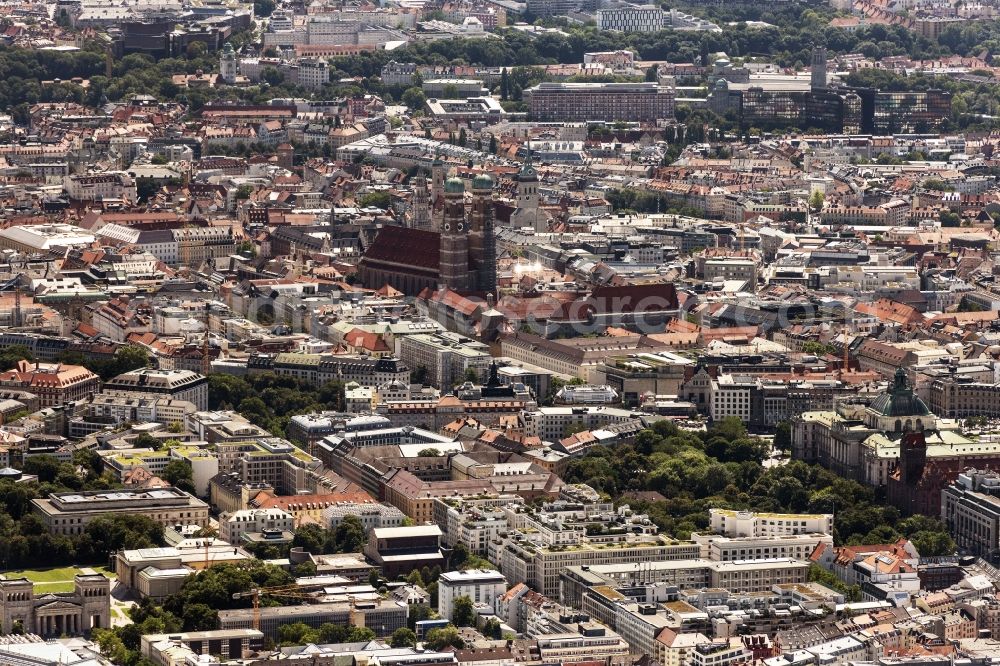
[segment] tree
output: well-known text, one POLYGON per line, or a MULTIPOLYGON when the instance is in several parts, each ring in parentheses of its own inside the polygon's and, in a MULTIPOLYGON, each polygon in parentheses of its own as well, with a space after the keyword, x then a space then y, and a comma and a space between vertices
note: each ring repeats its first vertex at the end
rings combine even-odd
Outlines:
POLYGON ((184 631, 194 630, 195 626, 204 626, 209 623, 208 614, 199 605, 205 605, 214 612, 227 609, 250 607, 252 600, 248 597, 233 598, 233 594, 251 589, 286 585, 293 582, 292 576, 280 568, 255 559, 251 559, 238 565, 229 563, 218 563, 187 578, 178 592, 166 598, 162 605, 163 609, 182 619, 184 631))
POLYGON ((20 360, 32 361, 32 356, 28 348, 22 345, 13 345, 0 352, 0 370, 6 371, 15 367, 20 360))
POLYGON ((243 184, 238 187, 236 191, 235 196, 236 200, 248 200, 255 189, 252 185, 248 184, 243 184))
POLYGON ((299 547, 312 554, 322 554, 326 552, 326 547, 328 540, 328 536, 327 531, 320 526, 315 524, 305 524, 296 529, 292 543, 292 547, 299 547))
POLYGON ((196 491, 193 480, 193 471, 191 462, 185 459, 175 459, 168 462, 164 467, 159 476, 174 486, 184 491, 196 495, 196 491))
POLYGON ((506 101, 509 99, 510 89, 510 83, 507 68, 503 68, 501 71, 500 86, 500 96, 502 101, 506 101))
POLYGON ((375 639, 376 637, 375 631, 367 627, 351 627, 347 636, 347 640, 343 642, 354 643, 367 642, 375 639))
POLYGON ((275 68, 270 66, 264 68, 261 73, 261 78, 272 86, 277 86, 283 82, 284 78, 283 74, 275 68))
POLYGON ((816 564, 812 563, 809 568, 808 576, 810 582, 817 582, 821 584, 845 595, 845 599, 849 602, 856 602, 861 601, 861 591, 860 586, 856 585, 849 586, 839 579, 836 575, 816 564))
POLYGON ((145 347, 134 345, 126 345, 118 348, 111 361, 86 357, 83 363, 87 368, 99 375, 105 380, 133 370, 148 367, 149 363, 149 354, 145 347))
POLYGON ((495 136, 491 135, 490 140, 488 146, 488 151, 492 154, 497 154, 498 150, 498 144, 495 136))
POLYGON ((357 516, 349 515, 343 518, 334 530, 334 542, 336 543, 338 552, 359 552, 362 548, 365 542, 366 536, 364 527, 360 520, 357 516))
POLYGON ((458 137, 458 145, 465 147, 467 144, 467 136, 465 128, 461 128, 458 137))
POLYGON ((130 550, 165 546, 163 526, 146 515, 138 514, 105 514, 90 521, 84 529, 84 534, 88 537, 90 551, 88 561, 106 561, 110 554, 125 549, 130 550))
POLYGON ((391 196, 388 192, 382 191, 375 191, 366 193, 358 198, 357 204, 362 207, 373 207, 383 209, 388 209, 391 204, 391 196))
POLYGON ((403 104, 415 111, 423 109, 426 103, 426 96, 420 88, 413 87, 406 90, 400 98, 403 104))
POLYGON ((481 381, 481 374, 474 368, 470 367, 465 370, 464 377, 464 382, 470 382, 474 384, 481 381))
POLYGON ((451 620, 457 627, 468 627, 473 626, 475 622, 476 614, 473 603, 470 597, 465 594, 456 598, 453 603, 453 611, 451 620))
POLYGON ((160 448, 160 440, 147 433, 140 433, 132 442, 133 448, 146 448, 155 450, 160 448))
POLYGON ((416 644, 416 636, 414 632, 407 627, 401 627, 394 631, 391 637, 390 643, 391 647, 395 648, 414 647, 416 644))
POLYGON ((463 649, 465 644, 455 626, 449 625, 450 626, 431 630, 427 635, 424 644, 426 648, 435 651, 439 651, 446 647, 453 647, 456 649, 463 649))
POLYGON ((205 43, 200 41, 193 41, 188 44, 185 53, 189 60, 197 59, 205 55, 207 49, 205 43))
POLYGON ((954 555, 956 548, 956 544, 947 532, 941 531, 918 531, 910 536, 910 540, 921 556, 928 557, 943 556, 954 555))
POLYGON ((254 0, 254 15, 258 17, 269 17, 275 8, 275 0, 254 0))
POLYGON ((434 618, 434 613, 429 606, 420 604, 410 606, 407 621, 408 626, 411 630, 415 628, 417 622, 434 618))
POLYGON ((494 617, 490 617, 484 624, 482 630, 483 635, 494 640, 501 640, 503 633, 502 626, 499 620, 494 617))
POLYGON ((442 455, 440 450, 436 448, 431 447, 423 449, 418 452, 418 457, 438 457, 442 455))
POLYGON ((961 226, 961 216, 957 213, 944 209, 939 212, 939 217, 942 227, 957 227, 961 226))
POLYGON ((219 629, 219 618, 217 610, 203 603, 193 603, 184 607, 184 627, 186 631, 210 631, 219 629))
POLYGON ((823 208, 825 200, 825 196, 823 192, 819 190, 815 190, 811 195, 809 199, 809 207, 815 212, 820 212, 823 208))
POLYGON ((150 177, 143 176, 135 178, 136 192, 138 202, 143 203, 148 202, 161 189, 161 183, 150 177))
POLYGON ((825 344, 814 340, 810 340, 803 343, 802 347, 802 351, 807 354, 813 354, 818 356, 831 355, 836 353, 836 348, 830 344, 825 344))
POLYGON ((46 454, 44 455, 37 455, 25 458, 23 464, 23 471, 24 473, 38 476, 39 481, 49 483, 55 481, 61 470, 61 462, 53 456, 46 454))
POLYGON ((791 424, 788 420, 783 420, 776 425, 773 443, 775 449, 785 452, 790 451, 792 447, 792 433, 791 424))
POLYGON ((469 551, 468 547, 463 543, 460 542, 455 544, 449 558, 449 564, 452 569, 460 570, 479 569, 492 570, 496 568, 491 562, 469 551))

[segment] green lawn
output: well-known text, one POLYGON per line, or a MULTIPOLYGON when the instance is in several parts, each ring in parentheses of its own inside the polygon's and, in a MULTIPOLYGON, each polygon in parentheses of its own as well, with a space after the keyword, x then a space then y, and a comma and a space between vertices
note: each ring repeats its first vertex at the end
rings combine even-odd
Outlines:
MULTIPOLYGON (((9 579, 15 579, 23 577, 27 578, 35 584, 36 593, 53 593, 72 592, 74 588, 74 576, 81 571, 79 567, 62 567, 57 568, 34 570, 23 570, 2 572, 2 575, 9 579)), ((90 567, 110 578, 114 578, 114 573, 103 567, 90 567)))

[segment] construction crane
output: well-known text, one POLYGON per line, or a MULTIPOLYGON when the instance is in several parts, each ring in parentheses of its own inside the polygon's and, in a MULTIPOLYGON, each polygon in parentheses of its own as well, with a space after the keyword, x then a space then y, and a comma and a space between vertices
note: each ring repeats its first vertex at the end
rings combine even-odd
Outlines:
POLYGON ((245 592, 236 592, 231 596, 235 600, 246 598, 252 599, 253 613, 253 629, 260 631, 261 623, 260 602, 261 596, 269 596, 277 598, 302 600, 312 602, 316 602, 316 596, 302 591, 298 585, 287 585, 261 588, 253 588, 245 592))
POLYGON ((204 329, 202 349, 201 370, 201 374, 207 376, 211 368, 209 353, 209 342, 210 322, 211 302, 206 299, 204 311, 204 329))
POLYGON ((842 330, 843 340, 843 355, 841 371, 841 378, 844 379, 850 368, 850 349, 848 333, 848 327, 845 323, 842 330))
POLYGON ((0 293, 13 290, 15 298, 14 308, 12 322, 12 327, 17 328, 23 326, 23 321, 21 301, 21 279, 23 274, 20 273, 0 285, 0 293))

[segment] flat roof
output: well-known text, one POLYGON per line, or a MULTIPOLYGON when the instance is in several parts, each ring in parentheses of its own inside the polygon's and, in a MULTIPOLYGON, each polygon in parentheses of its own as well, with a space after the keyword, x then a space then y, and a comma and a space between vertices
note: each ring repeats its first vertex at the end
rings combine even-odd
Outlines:
POLYGON ((419 526, 408 526, 385 528, 373 528, 372 532, 375 538, 382 539, 402 538, 406 537, 429 536, 442 536, 441 528, 436 525, 421 525, 419 526))

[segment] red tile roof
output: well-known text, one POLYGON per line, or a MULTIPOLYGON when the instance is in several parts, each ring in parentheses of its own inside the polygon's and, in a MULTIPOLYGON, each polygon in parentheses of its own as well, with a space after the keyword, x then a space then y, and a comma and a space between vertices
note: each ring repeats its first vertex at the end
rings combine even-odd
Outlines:
POLYGON ((365 254, 363 261, 369 263, 374 261, 431 270, 437 272, 440 266, 440 237, 438 233, 387 225, 381 229, 377 237, 365 254))

